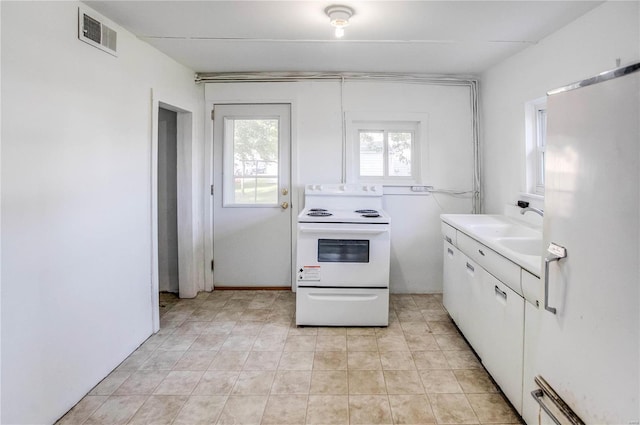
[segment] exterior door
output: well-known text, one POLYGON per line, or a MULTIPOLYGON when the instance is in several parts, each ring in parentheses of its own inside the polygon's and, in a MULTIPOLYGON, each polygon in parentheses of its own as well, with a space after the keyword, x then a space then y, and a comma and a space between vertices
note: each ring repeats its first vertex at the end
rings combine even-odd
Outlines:
POLYGON ((214 286, 221 287, 291 287, 291 242, 290 173, 290 104, 228 104, 214 106, 214 131, 213 250, 214 266, 213 270, 214 286))

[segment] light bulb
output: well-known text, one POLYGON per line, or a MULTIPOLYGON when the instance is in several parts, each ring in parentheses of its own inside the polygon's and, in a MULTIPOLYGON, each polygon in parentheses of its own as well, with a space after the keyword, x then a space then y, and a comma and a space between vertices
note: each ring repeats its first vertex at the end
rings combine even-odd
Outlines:
POLYGON ((342 38, 344 35, 344 28, 340 27, 336 27, 335 30, 335 34, 336 38, 342 38))

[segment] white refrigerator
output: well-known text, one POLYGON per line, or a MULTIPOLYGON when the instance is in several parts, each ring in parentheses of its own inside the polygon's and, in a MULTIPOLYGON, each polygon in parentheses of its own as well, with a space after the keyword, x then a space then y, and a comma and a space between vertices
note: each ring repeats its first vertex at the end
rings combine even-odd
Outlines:
POLYGON ((541 290, 546 289, 539 307, 526 303, 524 398, 523 418, 529 423, 638 424, 640 407, 639 393, 640 379, 640 248, 640 63, 604 73, 590 79, 547 93, 547 143, 545 155, 544 247, 554 244, 566 250, 566 257, 559 259, 563 249, 543 253, 549 261, 543 263, 541 290))

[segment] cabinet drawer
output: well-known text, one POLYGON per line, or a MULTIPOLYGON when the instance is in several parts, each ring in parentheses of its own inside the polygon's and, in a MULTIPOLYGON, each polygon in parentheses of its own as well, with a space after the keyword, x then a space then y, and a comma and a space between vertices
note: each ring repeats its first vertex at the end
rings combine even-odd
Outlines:
POLYGON ((298 287, 296 295, 296 325, 327 326, 388 326, 389 294, 388 289, 376 288, 326 288, 298 287))
POLYGON ((457 245, 457 230, 453 227, 443 222, 441 222, 441 228, 443 237, 445 241, 455 246, 457 245))
POLYGON ((521 284, 524 298, 531 303, 537 307, 543 302, 544 296, 543 285, 538 277, 534 275, 523 269, 522 268, 521 279, 521 284))
POLYGON ((520 284, 521 273, 520 275, 521 268, 517 265, 464 233, 458 231, 456 240, 458 248, 472 259, 480 264, 483 268, 503 282, 522 297, 521 282, 520 284))

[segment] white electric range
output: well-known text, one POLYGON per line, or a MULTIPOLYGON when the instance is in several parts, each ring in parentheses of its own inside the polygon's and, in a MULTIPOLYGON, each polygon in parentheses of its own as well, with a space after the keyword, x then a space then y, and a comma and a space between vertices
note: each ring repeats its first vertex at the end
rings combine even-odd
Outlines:
POLYGON ((383 187, 379 185, 345 184, 314 184, 305 186, 305 209, 298 215, 297 234, 296 288, 296 325, 347 326, 388 326, 390 248, 390 217, 382 208, 383 187))

